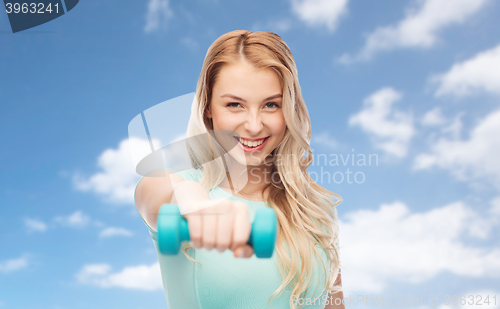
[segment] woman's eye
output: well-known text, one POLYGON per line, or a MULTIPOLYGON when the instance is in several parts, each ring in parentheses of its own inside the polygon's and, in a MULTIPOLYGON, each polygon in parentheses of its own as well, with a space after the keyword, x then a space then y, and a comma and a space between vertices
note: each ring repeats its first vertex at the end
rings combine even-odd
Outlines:
POLYGON ((232 102, 234 103, 229 103, 225 106, 230 107, 238 107, 234 105, 238 105, 241 103, 232 102))
POLYGON ((271 108, 273 108, 278 107, 279 109, 279 105, 273 102, 268 102, 270 103, 265 104, 271 108), (272 106, 269 106, 270 105, 272 106))
MULTIPOLYGON (((279 105, 278 104, 273 102, 270 102, 265 105, 269 108, 274 108, 278 107, 279 109, 279 105)), ((235 107, 240 107, 240 103, 235 102, 231 102, 226 105, 228 107, 232 107, 237 108, 235 107)))

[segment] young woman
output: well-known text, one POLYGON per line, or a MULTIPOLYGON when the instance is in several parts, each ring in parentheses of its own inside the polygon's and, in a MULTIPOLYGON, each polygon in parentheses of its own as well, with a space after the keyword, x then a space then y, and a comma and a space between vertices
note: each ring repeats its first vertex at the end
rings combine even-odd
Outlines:
POLYGON ((340 196, 327 190, 312 180, 306 169, 312 162, 312 152, 310 146, 311 126, 307 109, 301 94, 296 66, 291 51, 279 35, 266 31, 254 32, 239 30, 224 34, 211 45, 206 55, 198 83, 187 132, 188 137, 206 136, 208 140, 188 138, 187 145, 193 169, 175 173, 164 170, 152 172, 166 177, 142 177, 136 189, 135 200, 138 209, 149 229, 158 251, 155 233, 158 210, 163 203, 178 204, 188 223, 191 242, 183 244, 183 255, 173 256, 158 255, 169 309, 186 308, 220 309, 269 308, 343 308, 338 243, 338 224, 336 206, 342 202, 340 196), (278 235, 274 254, 269 260, 254 257, 252 247, 247 244, 256 210, 270 206, 276 213, 278 220, 278 235))

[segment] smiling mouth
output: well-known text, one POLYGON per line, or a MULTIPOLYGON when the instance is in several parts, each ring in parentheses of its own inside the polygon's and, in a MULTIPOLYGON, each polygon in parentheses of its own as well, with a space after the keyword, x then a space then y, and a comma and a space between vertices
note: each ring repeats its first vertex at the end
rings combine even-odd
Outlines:
POLYGON ((257 141, 248 141, 244 139, 238 138, 240 137, 235 137, 238 141, 240 143, 245 147, 248 148, 255 148, 259 146, 265 142, 269 137, 269 136, 267 137, 257 141))

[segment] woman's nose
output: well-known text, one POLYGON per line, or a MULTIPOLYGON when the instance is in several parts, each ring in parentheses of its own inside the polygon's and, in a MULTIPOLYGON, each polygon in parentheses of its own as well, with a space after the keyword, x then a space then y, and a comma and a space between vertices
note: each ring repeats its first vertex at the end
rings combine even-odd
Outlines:
POLYGON ((249 113, 245 122, 244 128, 251 134, 254 136, 260 135, 259 134, 263 127, 263 125, 261 117, 258 113, 253 113, 251 114, 249 113))

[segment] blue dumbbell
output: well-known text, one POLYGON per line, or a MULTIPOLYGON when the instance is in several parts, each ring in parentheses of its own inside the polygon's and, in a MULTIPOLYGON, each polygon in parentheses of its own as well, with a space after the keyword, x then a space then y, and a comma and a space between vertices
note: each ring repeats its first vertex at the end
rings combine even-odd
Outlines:
MULTIPOLYGON (((190 241, 190 238, 187 221, 181 214, 177 205, 173 204, 163 204, 160 209, 157 222, 159 251, 163 254, 168 255, 174 255, 179 253, 181 241, 190 241)), ((258 258, 270 258, 273 254, 277 236, 277 219, 275 211, 270 208, 257 210, 254 222, 252 223, 251 232, 248 243, 253 247, 255 254, 258 258)))

